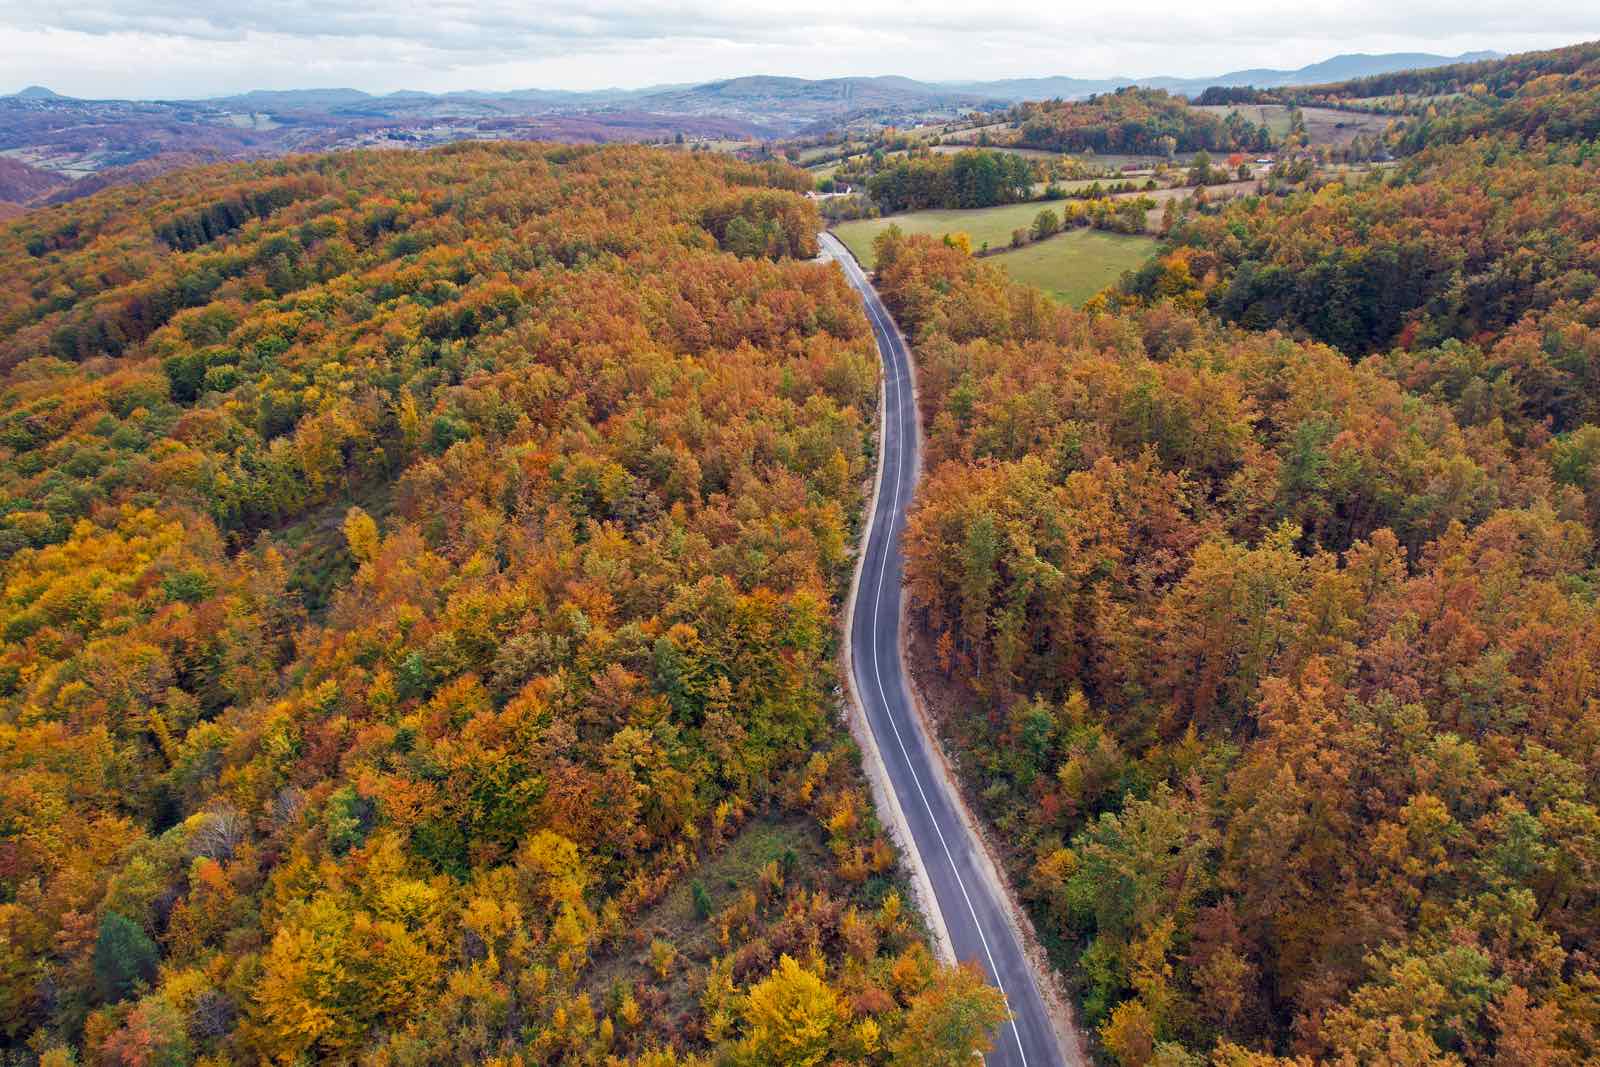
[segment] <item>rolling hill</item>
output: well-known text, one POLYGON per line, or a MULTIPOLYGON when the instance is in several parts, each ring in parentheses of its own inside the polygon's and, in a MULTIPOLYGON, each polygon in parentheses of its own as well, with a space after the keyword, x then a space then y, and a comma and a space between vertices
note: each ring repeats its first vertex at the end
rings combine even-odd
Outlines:
POLYGON ((901 114, 977 107, 999 103, 999 98, 979 91, 939 86, 897 76, 836 78, 816 80, 790 77, 750 76, 644 95, 634 100, 632 105, 655 114, 690 115, 721 115, 788 132, 821 123, 831 123, 869 114, 901 114))
POLYGON ((1484 52, 1455 57, 1405 53, 1381 55, 1343 55, 1297 70, 1249 69, 1196 80, 1170 77, 1093 79, 1062 77, 935 83, 894 76, 813 79, 758 75, 709 82, 576 92, 538 89, 436 93, 405 91, 379 95, 342 87, 255 91, 203 100, 88 100, 66 97, 39 85, 0 98, 0 150, 32 170, 58 176, 54 184, 21 190, 20 178, 0 176, 0 200, 17 203, 57 201, 201 160, 248 160, 301 152, 369 147, 416 148, 462 140, 548 140, 578 142, 689 140, 756 141, 864 124, 869 126, 943 120, 968 109, 995 109, 1023 100, 1079 98, 1134 83, 1192 95, 1211 85, 1302 86, 1482 58, 1484 52), (21 191, 5 192, 8 180, 21 191), (80 191, 74 182, 92 178, 80 191))
POLYGON ((16 203, 22 203, 47 194, 64 184, 66 180, 57 174, 10 158, 0 156, 0 201, 16 203))
POLYGON ((1068 99, 1081 98, 1133 85, 1188 95, 1197 94, 1212 86, 1249 86, 1269 88, 1320 84, 1415 69, 1424 69, 1496 58, 1501 54, 1493 52, 1473 52, 1454 57, 1422 53, 1346 54, 1293 70, 1258 68, 1239 70, 1208 77, 1184 78, 1165 76, 1135 77, 1123 76, 1095 79, 1060 76, 1001 80, 945 83, 944 88, 957 89, 1014 102, 1055 98, 1068 99))

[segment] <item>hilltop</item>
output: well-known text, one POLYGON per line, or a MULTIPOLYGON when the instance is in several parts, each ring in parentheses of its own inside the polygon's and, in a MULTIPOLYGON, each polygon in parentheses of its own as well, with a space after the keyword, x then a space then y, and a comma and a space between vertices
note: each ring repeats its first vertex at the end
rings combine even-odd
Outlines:
POLYGON ((883 1067, 902 1046, 968 1063, 1004 1010, 976 973, 937 964, 905 899, 836 708, 833 631, 868 476, 876 362, 862 306, 836 271, 815 265, 817 220, 798 172, 705 154, 521 144, 338 154, 199 169, 101 193, 0 228, 0 568, 0 1035, 57 1063, 459 1062, 521 1064, 779 1062, 800 1038, 822 1058, 883 1067))
POLYGON ((1013 102, 1052 99, 1075 100, 1129 86, 1162 89, 1175 94, 1196 95, 1213 86, 1254 86, 1259 88, 1309 85, 1405 70, 1429 68, 1499 57, 1496 52, 1472 52, 1453 57, 1423 53, 1345 54, 1292 70, 1261 68, 1243 69, 1207 77, 1123 76, 1091 79, 1059 76, 980 82, 955 82, 950 86, 1013 102))
POLYGON ((1250 70, 1192 79, 1170 77, 1085 79, 1063 77, 936 83, 895 76, 814 79, 757 75, 707 82, 579 91, 543 90, 370 93, 350 87, 262 90, 197 100, 79 100, 36 85, 0 99, 0 152, 72 181, 96 174, 98 180, 54 191, 53 200, 100 188, 109 182, 159 172, 200 159, 252 159, 298 152, 368 147, 416 148, 462 140, 675 141, 725 148, 840 129, 869 130, 950 121, 974 110, 995 111, 1019 100, 1074 99, 1134 84, 1194 95, 1213 85, 1289 86, 1476 58, 1409 54, 1341 56, 1294 71, 1250 70))

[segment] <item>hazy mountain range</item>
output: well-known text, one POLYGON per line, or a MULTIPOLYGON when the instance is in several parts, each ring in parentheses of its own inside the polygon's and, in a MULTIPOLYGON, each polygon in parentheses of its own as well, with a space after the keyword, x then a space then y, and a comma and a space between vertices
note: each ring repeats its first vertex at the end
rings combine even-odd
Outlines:
POLYGON ((547 139, 586 142, 631 139, 769 139, 860 124, 906 123, 952 116, 966 110, 999 107, 1024 99, 1078 98, 1136 83, 1194 96, 1210 85, 1277 87, 1312 84, 1493 57, 1498 53, 1480 52, 1454 57, 1427 54, 1343 55, 1296 70, 1258 69, 1234 71, 1207 78, 1133 77, 1094 79, 1055 77, 935 83, 894 76, 815 79, 754 76, 699 83, 579 92, 533 89, 498 92, 397 92, 379 95, 348 88, 260 91, 203 100, 79 100, 33 85, 0 101, 0 216, 16 212, 15 205, 73 198, 120 181, 135 180, 194 163, 338 148, 416 146, 466 139, 547 139))
POLYGON ((1479 50, 1452 57, 1425 53, 1346 54, 1293 70, 1253 68, 1201 78, 1183 78, 1163 76, 1087 79, 1068 77, 1043 77, 980 82, 947 83, 944 87, 973 91, 1012 102, 1053 98, 1076 99, 1130 85, 1164 89, 1174 93, 1195 96, 1212 86, 1274 88, 1324 84, 1404 70, 1419 69, 1501 58, 1503 53, 1479 50))
POLYGON ((774 136, 840 117, 906 109, 931 110, 992 105, 1007 98, 978 89, 932 84, 896 76, 817 79, 770 76, 750 76, 712 82, 653 86, 636 90, 610 89, 582 92, 535 89, 498 92, 468 91, 435 94, 411 91, 374 95, 353 89, 323 89, 255 92, 209 100, 180 103, 262 111, 271 114, 317 112, 355 117, 383 118, 524 116, 554 114, 633 112, 667 116, 715 116, 747 122, 753 135, 774 136))
MULTIPOLYGON (((1450 56, 1422 53, 1346 54, 1293 70, 1254 68, 1195 78, 1165 76, 1090 78, 1058 76, 980 81, 927 82, 899 76, 811 79, 759 75, 709 82, 579 91, 536 89, 434 93, 409 90, 377 95, 350 88, 262 90, 222 97, 165 103, 278 112, 317 112, 388 117, 444 107, 458 113, 517 114, 597 110, 622 106, 659 114, 701 114, 720 107, 731 114, 754 107, 770 124, 791 125, 815 111, 849 111, 910 104, 938 106, 1060 97, 1078 98, 1134 84, 1194 95, 1211 86, 1254 86, 1266 88, 1320 84, 1378 74, 1498 58, 1501 52, 1481 51, 1450 56), (801 107, 802 114, 772 112, 773 107, 801 107)), ((8 99, 40 102, 72 100, 40 86, 30 86, 8 99)))

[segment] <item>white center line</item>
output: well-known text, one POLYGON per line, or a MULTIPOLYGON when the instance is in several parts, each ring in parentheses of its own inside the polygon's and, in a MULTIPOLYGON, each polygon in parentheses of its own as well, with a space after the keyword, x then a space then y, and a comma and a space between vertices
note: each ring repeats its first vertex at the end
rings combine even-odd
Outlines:
MULTIPOLYGON (((871 635, 873 668, 884 716, 888 721, 909 773, 960 890, 988 962, 991 973, 1005 1003, 1018 1053, 1024 1067, 1028 1062, 1002 979, 968 891, 915 768, 894 716, 890 711, 881 675, 877 627, 873 625, 871 635)), ((886 380, 894 386, 896 399, 893 403, 897 420, 904 422, 899 399, 902 357, 908 359, 897 346, 898 333, 881 320, 888 313, 878 307, 876 295, 854 262, 840 259, 845 269, 859 279, 858 288, 873 324, 875 336, 882 331, 880 351, 885 357, 886 380)), ((895 473, 891 504, 875 589, 873 619, 881 618, 881 600, 895 524, 899 517, 899 498, 904 466, 903 460, 905 433, 902 427, 894 457, 895 473)), ((886 446, 888 411, 883 416, 886 446)))

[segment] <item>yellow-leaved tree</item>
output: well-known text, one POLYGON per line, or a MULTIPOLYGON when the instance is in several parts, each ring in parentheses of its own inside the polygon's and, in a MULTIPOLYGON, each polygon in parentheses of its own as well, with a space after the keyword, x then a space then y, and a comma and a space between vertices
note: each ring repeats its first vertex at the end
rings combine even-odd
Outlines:
POLYGON ((802 966, 785 953, 774 971, 752 987, 744 999, 743 1012, 746 1032, 739 1051, 751 1063, 780 1064, 789 1067, 811 1067, 828 1059, 843 1014, 839 999, 821 974, 802 966))
POLYGON ((928 985, 910 999, 902 1030, 891 1045, 892 1063, 898 1067, 969 1067, 978 1055, 988 1052, 993 1046, 989 1036, 1008 1016, 1003 995, 987 982, 974 965, 964 964, 957 968, 936 968, 928 985))
POLYGON ((343 525, 343 532, 352 556, 360 563, 368 562, 376 556, 380 540, 376 523, 366 511, 358 506, 352 506, 347 513, 343 525))

